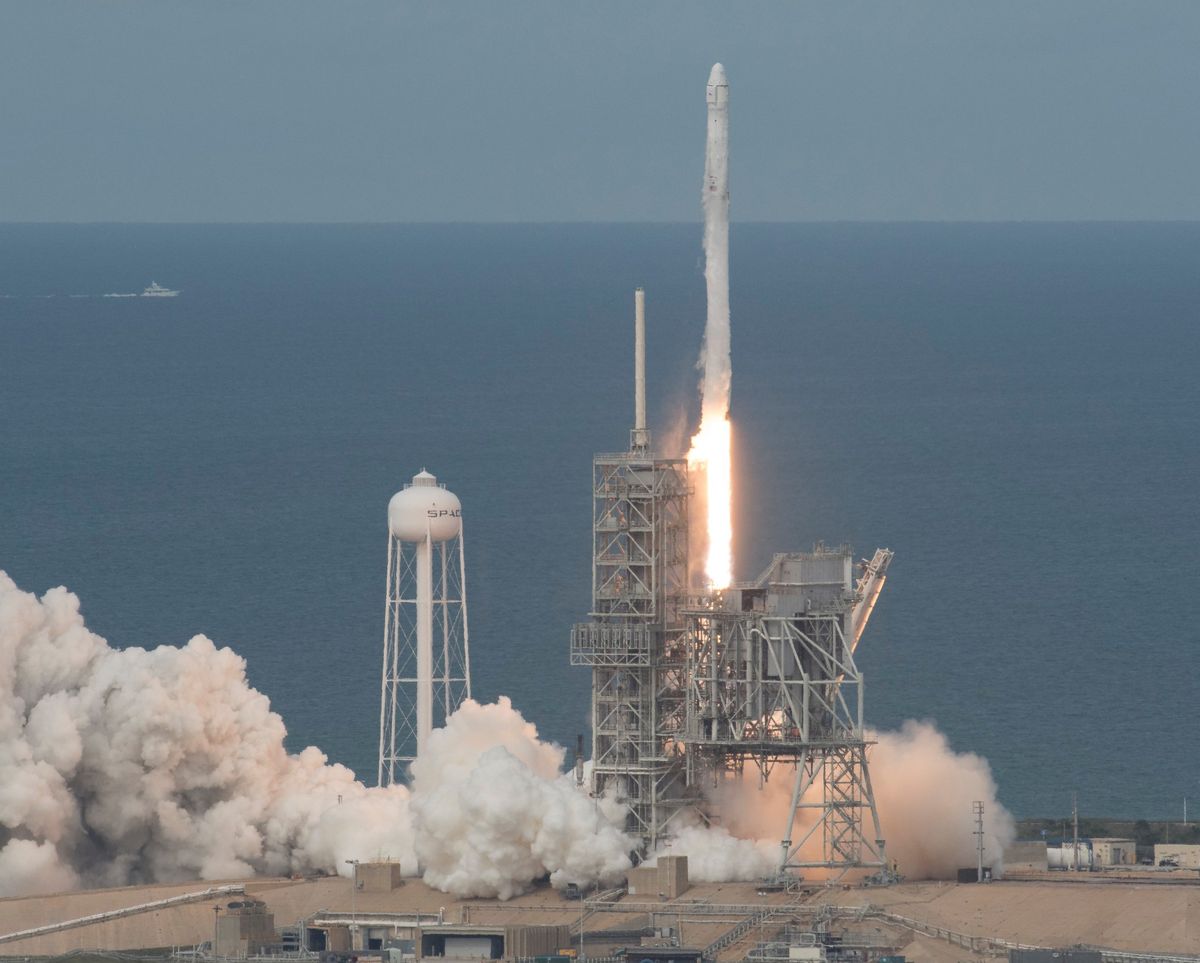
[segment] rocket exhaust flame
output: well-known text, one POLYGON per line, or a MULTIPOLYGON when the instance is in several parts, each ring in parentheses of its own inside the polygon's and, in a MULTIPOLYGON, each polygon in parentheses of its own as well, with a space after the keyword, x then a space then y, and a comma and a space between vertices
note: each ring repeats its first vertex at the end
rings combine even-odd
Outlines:
POLYGON ((704 343, 699 364, 703 372, 701 422, 688 454, 689 467, 704 471, 706 495, 707 550, 705 575, 711 589, 727 588, 732 582, 732 488, 731 427, 729 416, 731 381, 729 284, 728 84, 723 66, 717 63, 712 69, 707 86, 708 115, 703 200, 705 219, 704 241, 706 260, 707 314, 704 343))
POLYGON ((723 415, 702 419, 701 428, 693 438, 688 457, 689 467, 702 470, 705 479, 707 544, 704 575, 711 589, 725 589, 732 583, 731 452, 731 425, 727 415, 723 415))

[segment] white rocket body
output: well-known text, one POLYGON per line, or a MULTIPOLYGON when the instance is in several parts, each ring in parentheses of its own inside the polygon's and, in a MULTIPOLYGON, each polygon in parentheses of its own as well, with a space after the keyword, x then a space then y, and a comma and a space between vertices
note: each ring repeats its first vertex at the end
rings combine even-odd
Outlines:
POLYGON ((703 199, 705 221, 704 244, 706 255, 707 312, 704 355, 704 381, 702 418, 724 418, 728 411, 731 378, 729 309, 729 88, 723 64, 713 65, 707 85, 707 129, 703 199))

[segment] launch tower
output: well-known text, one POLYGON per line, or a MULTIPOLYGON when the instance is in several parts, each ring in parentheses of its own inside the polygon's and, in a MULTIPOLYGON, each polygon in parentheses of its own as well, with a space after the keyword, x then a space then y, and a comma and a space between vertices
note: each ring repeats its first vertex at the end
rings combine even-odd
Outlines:
POLYGON ((626 829, 651 849, 671 833, 672 820, 695 799, 688 789, 682 734, 685 722, 686 656, 684 611, 688 576, 688 483, 686 459, 658 457, 653 451, 645 416, 644 292, 639 288, 635 294, 635 417, 628 452, 595 455, 593 463, 593 567, 591 620, 574 625, 571 635, 571 663, 592 668, 592 792, 615 795, 630 807, 626 829))
POLYGON ((705 93, 708 111, 704 189, 706 276, 708 306, 702 362, 704 377, 700 428, 692 444, 705 473, 708 552, 705 595, 689 598, 688 461, 655 455, 645 420, 644 295, 635 293, 635 418, 628 452, 596 455, 593 462, 592 604, 589 621, 573 626, 570 661, 592 668, 592 792, 614 796, 628 807, 627 829, 649 853, 676 833, 686 809, 703 810, 703 791, 725 777, 742 777, 749 766, 761 780, 791 776, 791 803, 782 830, 778 874, 819 868, 834 879, 851 870, 875 870, 888 877, 886 851, 867 764, 863 679, 853 654, 883 585, 892 552, 880 548, 857 575, 849 548, 777 555, 757 581, 732 585, 732 465, 728 409, 731 378, 728 274, 728 182, 729 84, 721 64, 712 68, 705 93))

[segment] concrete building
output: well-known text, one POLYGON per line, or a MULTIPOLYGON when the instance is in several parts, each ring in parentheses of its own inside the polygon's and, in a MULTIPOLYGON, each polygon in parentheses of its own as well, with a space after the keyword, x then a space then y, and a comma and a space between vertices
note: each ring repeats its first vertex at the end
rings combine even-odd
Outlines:
POLYGON ((688 861, 686 856, 660 856, 654 866, 640 866, 630 871, 627 876, 628 893, 632 896, 655 898, 675 899, 689 889, 688 870, 688 861))
POLYGON ((1115 866, 1129 866, 1137 864, 1136 841, 1132 839, 1097 837, 1091 839, 1094 866, 1098 867, 1115 866))
POLYGON ((366 861, 357 863, 355 869, 357 889, 362 892, 383 893, 391 892, 403 885, 403 880, 400 862, 379 859, 378 861, 366 861))
POLYGON ((234 900, 224 907, 216 909, 215 934, 215 951, 218 956, 229 957, 243 957, 259 953, 266 947, 277 942, 277 937, 273 914, 264 902, 255 899, 234 900))
POLYGON ((328 923, 321 921, 316 921, 303 928, 304 948, 311 952, 348 952, 355 948, 351 924, 345 923, 328 923))
POLYGON ((994 945, 972 946, 972 941, 998 939, 1029 946, 1101 946, 1125 952, 1200 957, 1200 890, 1193 871, 1153 874, 1158 885, 1118 878, 1116 874, 1081 873, 1076 881, 1025 881, 993 886, 958 886, 949 882, 903 882, 892 887, 814 887, 806 897, 754 883, 695 883, 677 901, 637 895, 582 903, 544 885, 508 900, 461 898, 434 890, 416 878, 388 894, 355 890, 349 878, 224 880, 96 890, 0 900, 0 943, 6 957, 49 957, 101 948, 127 950, 207 944, 214 936, 214 906, 252 899, 264 903, 281 927, 281 945, 307 928, 323 930, 329 951, 347 953, 352 927, 364 949, 397 949, 396 956, 417 955, 417 935, 451 937, 449 949, 457 953, 468 947, 456 938, 473 939, 502 937, 506 950, 520 956, 540 944, 554 954, 568 947, 580 952, 579 924, 586 915, 582 954, 589 959, 614 957, 620 949, 633 947, 652 930, 671 928, 683 949, 725 945, 710 956, 714 963, 740 963, 763 940, 780 942, 780 954, 762 958, 787 963, 792 932, 809 933, 818 919, 847 946, 855 939, 875 953, 901 954, 911 963, 996 963, 994 945), (508 929, 532 926, 563 928, 545 937, 508 929), (553 948, 564 931, 570 938, 553 948), (922 924, 915 932, 908 921, 922 924))
POLYGON ((1163 860, 1174 859, 1179 868, 1194 869, 1200 869, 1200 844, 1175 844, 1166 843, 1154 845, 1154 862, 1157 867, 1163 860))
POLYGON ((481 960, 520 959, 553 955, 570 944, 570 930, 568 925, 444 925, 416 930, 415 943, 417 959, 435 958, 481 960))

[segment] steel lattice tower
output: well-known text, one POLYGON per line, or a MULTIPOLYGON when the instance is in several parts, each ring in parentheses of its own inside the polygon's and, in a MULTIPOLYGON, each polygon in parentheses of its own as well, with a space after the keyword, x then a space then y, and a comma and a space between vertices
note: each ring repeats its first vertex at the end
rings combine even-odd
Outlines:
POLYGON ((884 583, 892 552, 880 548, 856 578, 849 548, 778 555, 758 580, 698 598, 689 596, 688 507, 690 493, 686 460, 656 456, 645 426, 643 297, 640 288, 635 298, 635 423, 628 452, 595 455, 592 478, 592 617, 571 630, 571 662, 592 668, 592 793, 614 796, 629 807, 626 829, 650 852, 673 835, 680 813, 702 807, 702 788, 728 774, 742 775, 749 763, 764 780, 780 769, 792 775, 792 801, 781 837, 780 874, 819 867, 840 875, 851 869, 874 869, 887 876, 887 857, 869 773, 863 711, 863 678, 853 655, 884 583))
POLYGON ((629 452, 596 455, 593 462, 592 620, 574 626, 571 636, 571 662, 592 668, 592 793, 613 795, 629 805, 628 830, 652 850, 669 833, 673 818, 695 800, 687 785, 686 762, 680 738, 685 721, 686 659, 684 607, 688 575, 688 481, 686 460, 657 457, 652 451, 645 421, 644 368, 644 297, 640 288, 635 295, 635 422, 629 452))

